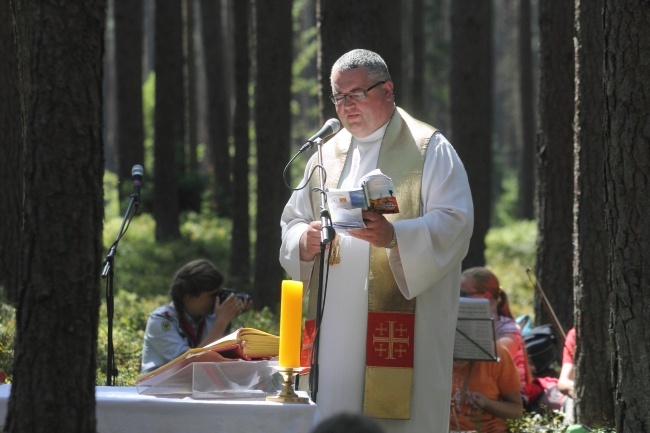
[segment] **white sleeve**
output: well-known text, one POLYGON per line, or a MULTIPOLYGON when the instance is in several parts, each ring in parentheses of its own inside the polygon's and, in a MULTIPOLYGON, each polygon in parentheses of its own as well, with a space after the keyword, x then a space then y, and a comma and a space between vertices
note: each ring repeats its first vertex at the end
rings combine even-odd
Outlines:
POLYGON ((400 288, 405 297, 411 299, 434 286, 453 269, 458 266, 467 253, 473 228, 473 205, 467 175, 463 165, 452 146, 441 133, 436 132, 432 137, 427 149, 422 176, 420 217, 412 219, 393 222, 398 242, 396 249, 388 250, 391 267, 400 288))
MULTIPOLYGON (((310 197, 311 193, 307 184, 306 187, 293 192, 283 211, 280 224, 282 231, 282 242, 279 256, 280 262, 287 273, 295 280, 308 280, 313 265, 313 261, 307 262, 300 262, 300 256, 299 245, 300 239, 310 223, 316 219, 313 213, 310 197)), ((307 169, 300 185, 306 184, 309 173, 307 169)), ((306 166, 311 167, 311 161, 306 166)))

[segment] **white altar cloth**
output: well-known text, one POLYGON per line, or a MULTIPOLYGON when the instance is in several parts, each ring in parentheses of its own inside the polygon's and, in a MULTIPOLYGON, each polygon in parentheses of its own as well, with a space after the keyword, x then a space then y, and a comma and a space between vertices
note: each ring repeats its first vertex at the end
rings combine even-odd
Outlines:
MULTIPOLYGON (((96 412, 98 433, 211 433, 236 433, 240 432, 279 433, 308 433, 320 419, 316 405, 311 401, 307 404, 283 404, 266 401, 262 398, 222 399, 199 400, 188 397, 176 398, 151 396, 138 394, 136 387, 123 387, 97 386, 96 391, 96 412)), ((0 425, 4 425, 11 385, 0 385, 0 425)), ((308 396, 303 392, 298 391, 299 396, 308 396)))

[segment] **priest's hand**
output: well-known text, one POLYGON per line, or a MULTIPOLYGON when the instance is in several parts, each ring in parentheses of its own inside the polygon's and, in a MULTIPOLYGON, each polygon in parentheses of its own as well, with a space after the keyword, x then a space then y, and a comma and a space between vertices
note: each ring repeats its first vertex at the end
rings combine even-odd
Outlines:
POLYGON ((366 228, 353 230, 349 231, 349 234, 354 237, 368 242, 375 247, 386 248, 391 244, 393 238, 394 228, 392 224, 381 214, 375 212, 365 211, 362 214, 366 228))
POLYGON ((320 221, 312 221, 307 228, 305 232, 301 235, 299 248, 300 250, 300 261, 310 261, 314 260, 315 256, 320 253, 321 237, 321 225, 320 221))

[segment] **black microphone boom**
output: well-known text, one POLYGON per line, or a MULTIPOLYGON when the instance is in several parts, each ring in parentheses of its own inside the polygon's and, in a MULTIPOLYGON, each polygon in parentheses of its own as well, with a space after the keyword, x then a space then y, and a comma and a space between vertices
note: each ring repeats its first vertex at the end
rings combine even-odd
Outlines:
POLYGON ((131 174, 133 179, 134 193, 133 193, 136 203, 139 203, 141 185, 143 174, 143 168, 140 164, 135 164, 132 168, 131 174))
POLYGON ((341 126, 340 122, 337 119, 331 118, 324 125, 317 133, 307 140, 307 141, 301 148, 298 152, 302 152, 311 148, 316 141, 321 140, 327 137, 338 132, 341 126))

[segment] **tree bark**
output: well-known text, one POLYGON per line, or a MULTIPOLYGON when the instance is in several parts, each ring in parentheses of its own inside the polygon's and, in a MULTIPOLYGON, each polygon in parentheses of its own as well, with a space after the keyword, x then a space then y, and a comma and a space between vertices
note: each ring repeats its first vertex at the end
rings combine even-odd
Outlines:
POLYGON ((234 123, 234 130, 235 152, 233 164, 233 206, 232 210, 233 222, 230 262, 230 278, 242 289, 249 287, 250 273, 250 232, 249 197, 249 166, 248 161, 250 153, 249 123, 250 119, 249 96, 250 74, 249 26, 250 10, 250 0, 234 0, 233 4, 235 51, 235 91, 236 99, 234 123))
POLYGON ((452 128, 450 140, 456 149, 467 170, 474 206, 474 230, 467 255, 463 262, 463 268, 485 265, 485 236, 489 228, 492 202, 491 186, 492 182, 492 153, 491 149, 492 111, 491 85, 492 81, 491 30, 491 19, 492 9, 491 2, 475 2, 468 0, 454 0, 451 5, 452 35, 451 94, 451 108, 452 128))
POLYGON ((180 237, 179 224, 179 165, 183 162, 184 118, 183 78, 182 17, 181 0, 157 0, 155 12, 155 69, 156 73, 155 98, 154 188, 153 216, 156 222, 156 241, 167 241, 180 237))
POLYGON ((202 21, 201 30, 206 74, 208 143, 207 144, 214 174, 215 198, 217 213, 220 217, 229 217, 232 213, 232 197, 231 164, 229 136, 230 115, 228 105, 230 92, 227 83, 225 69, 228 64, 225 60, 222 27, 221 2, 212 0, 201 0, 201 13, 202 21))
MULTIPOLYGON (((572 2, 551 2, 539 1, 540 57, 539 127, 537 141, 537 176, 538 232, 536 266, 537 279, 565 331, 573 326, 573 248, 572 244, 573 222, 572 212, 573 200, 573 142, 574 82, 573 25, 574 10, 572 2)), ((535 310, 537 323, 549 323, 550 319, 541 305, 541 301, 537 297, 535 310)))
POLYGON ((521 129, 522 137, 520 159, 518 166, 518 210, 517 214, 520 219, 533 220, 535 216, 534 204, 535 196, 535 94, 533 80, 532 37, 531 24, 531 0, 521 0, 520 4, 519 19, 519 89, 521 104, 521 129))
POLYGON ((3 143, 3 156, 0 160, 0 201, 3 205, 0 209, 0 218, 3 222, 0 226, 0 300, 14 304, 17 300, 17 293, 20 280, 20 254, 16 254, 21 248, 23 198, 23 145, 24 141, 18 78, 18 63, 14 38, 11 9, 9 2, 5 1, 0 4, 0 72, 0 130, 0 143, 3 143))
POLYGON ((601 247, 608 243, 605 219, 605 186, 603 181, 604 153, 605 149, 602 123, 596 119, 604 119, 603 69, 603 31, 602 24, 603 0, 575 0, 575 15, 576 41, 575 45, 576 73, 574 173, 575 178, 574 197, 574 309, 577 344, 574 360, 575 366, 576 420, 586 425, 612 425, 614 418, 613 388, 609 372, 611 367, 611 347, 609 343, 608 330, 611 300, 607 277, 609 266, 607 250, 601 247), (596 344, 581 344, 581 342, 599 342, 596 344))
POLYGON ((605 204, 610 260, 608 284, 612 291, 611 325, 609 330, 612 346, 612 375, 615 391, 615 430, 621 433, 647 431, 650 424, 650 397, 646 386, 650 381, 650 341, 647 337, 647 331, 650 327, 648 308, 650 301, 648 264, 650 260, 650 179, 648 171, 650 140, 648 117, 650 110, 650 60, 647 54, 650 50, 650 3, 639 0, 624 2, 604 0, 604 41, 605 59, 604 66, 605 102, 605 165, 606 187, 605 204))
POLYGON ((289 197, 289 191, 280 180, 289 158, 289 145, 291 141, 291 113, 290 109, 291 95, 292 60, 292 0, 278 0, 271 2, 263 0, 256 2, 256 76, 255 119, 257 159, 257 208, 254 277, 255 308, 269 307, 275 308, 279 301, 279 290, 284 273, 277 256, 281 243, 281 234, 278 228, 284 205, 289 197))
POLYGON ((122 186, 119 190, 120 202, 131 194, 130 188, 131 172, 133 165, 137 164, 144 165, 144 136, 142 96, 142 64, 143 42, 143 1, 125 0, 114 0, 115 66, 116 108, 117 108, 115 140, 117 144, 118 156, 118 180, 122 186))
POLYGON ((14 374, 4 432, 94 432, 96 428, 95 407, 95 384, 98 313, 100 304, 99 289, 103 209, 102 100, 102 66, 106 4, 103 0, 90 0, 83 2, 61 2, 55 3, 25 1, 12 3, 18 42, 18 58, 21 65, 21 95, 25 109, 25 182, 22 280, 17 307, 14 374))

